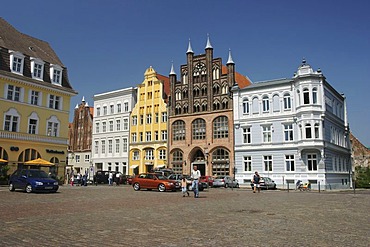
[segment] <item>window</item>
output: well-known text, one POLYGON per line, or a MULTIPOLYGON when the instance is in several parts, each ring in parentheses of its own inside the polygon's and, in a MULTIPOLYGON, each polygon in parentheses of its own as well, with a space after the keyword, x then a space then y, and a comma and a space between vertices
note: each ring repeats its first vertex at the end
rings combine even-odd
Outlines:
POLYGON ((213 162, 220 161, 229 161, 229 152, 226 150, 222 148, 219 148, 215 150, 212 154, 212 160, 213 162))
POLYGON ((310 124, 306 124, 305 126, 306 138, 308 139, 312 138, 311 127, 311 125, 310 124))
POLYGON ((263 104, 263 112, 269 112, 270 107, 269 103, 269 99, 268 96, 263 96, 262 102, 263 104))
POLYGON ((22 53, 10 50, 9 52, 10 54, 10 68, 11 72, 21 74, 23 74, 24 58, 25 57, 22 53))
POLYGON ((181 151, 177 150, 175 152, 174 150, 173 157, 173 161, 176 162, 183 162, 183 153, 181 151))
POLYGON ((133 151, 133 157, 132 155, 133 159, 131 160, 139 160, 139 151, 133 151))
POLYGON ((152 115, 151 114, 147 114, 146 117, 146 124, 151 124, 152 122, 152 115))
POLYGON ((109 122, 109 131, 111 131, 112 132, 114 127, 113 120, 112 120, 110 121, 109 122))
POLYGON ((317 155, 315 154, 307 154, 307 165, 308 171, 317 171, 317 155))
POLYGON ((37 119, 29 119, 28 133, 31 134, 37 134, 37 119))
POLYGON ((103 122, 102 125, 102 132, 105 133, 106 131, 106 122, 103 122))
POLYGON ((125 152, 125 154, 128 150, 128 139, 127 138, 123 138, 123 152, 125 152))
POLYGON ((249 114, 249 103, 248 99, 244 99, 243 102, 243 114, 249 114))
POLYGON ((143 132, 139 132, 139 141, 142 142, 143 140, 143 132))
POLYGON ((272 171, 273 169, 272 156, 263 156, 264 164, 264 170, 267 171, 272 171))
POLYGON ((166 150, 165 149, 161 149, 160 151, 159 149, 159 159, 162 160, 166 160, 166 150))
POLYGON ((154 150, 152 149, 146 149, 145 152, 145 160, 154 160, 154 150))
POLYGON ((253 97, 252 104, 252 108, 253 114, 258 114, 259 112, 259 104, 258 99, 256 96, 254 99, 253 97))
POLYGON ((252 163, 251 156, 245 156, 243 157, 244 167, 244 171, 252 171, 252 163))
POLYGON ((166 141, 167 139, 167 130, 163 130, 162 132, 161 130, 162 141, 166 141))
POLYGON ((310 103, 309 90, 306 88, 304 89, 303 90, 304 104, 309 104, 310 103))
POLYGON ((312 94, 313 104, 317 104, 317 88, 316 87, 312 89, 312 94))
POLYGON ((61 66, 53 64, 50 64, 50 72, 51 80, 53 84, 61 85, 62 83, 62 70, 63 70, 61 66))
POLYGON ((314 126, 314 128, 315 138, 319 138, 319 125, 317 122, 314 126))
POLYGON ((159 139, 159 132, 157 131, 155 131, 155 141, 158 141, 159 139))
POLYGON ((35 105, 39 105, 39 100, 40 92, 36 91, 33 91, 32 89, 31 93, 30 104, 35 105))
POLYGON ((9 100, 16 101, 20 101, 21 88, 16 86, 10 85, 8 85, 7 95, 7 99, 9 100))
POLYGON ((162 120, 163 124, 165 122, 167 122, 167 112, 162 112, 162 120))
POLYGON ((107 115, 107 106, 103 106, 103 115, 107 115))
POLYGON ((288 141, 293 141, 293 128, 292 124, 285 124, 284 127, 284 137, 285 139, 283 140, 288 141))
POLYGON ((100 107, 97 107, 97 114, 96 112, 97 116, 100 116, 100 107))
POLYGON ((206 135, 206 125, 205 120, 201 119, 197 119, 193 121, 192 125, 192 129, 193 139, 196 140, 205 139, 206 135))
POLYGON ((120 140, 119 139, 115 139, 115 153, 119 153, 120 151, 120 140))
POLYGON ((117 113, 121 113, 122 109, 121 103, 118 103, 117 106, 117 113))
POLYGON ((110 114, 114 114, 114 105, 110 105, 110 114))
POLYGON ((286 171, 295 171, 295 168, 294 155, 285 155, 285 161, 286 167, 286 171))
POLYGON ((61 98, 58 96, 53 95, 49 95, 49 108, 55 109, 59 110, 60 108, 61 98))
POLYGON ((243 143, 248 144, 252 143, 251 142, 251 128, 249 127, 245 127, 247 128, 243 128, 243 143))
MULTIPOLYGON (((121 127, 121 123, 119 119, 117 119, 116 122, 116 130, 119 131, 120 131, 121 127)), ((126 118, 126 120, 127 120, 127 119, 126 118)))
POLYGON ((94 150, 95 154, 98 154, 99 150, 99 142, 97 141, 95 141, 95 145, 94 150))
POLYGON ((216 118, 213 123, 213 135, 215 139, 224 138, 228 138, 228 118, 225 116, 219 116, 221 117, 216 118))
POLYGON ((130 111, 129 110, 128 102, 124 102, 124 111, 126 112, 130 111))
POLYGON ((101 153, 104 154, 105 154, 106 150, 105 144, 105 140, 102 140, 101 143, 102 144, 101 147, 101 153))
POLYGON ((263 137, 263 142, 266 143, 270 143, 271 141, 271 134, 272 136, 271 126, 264 126, 262 127, 263 137))
POLYGON ((155 123, 158 123, 159 121, 159 114, 157 113, 155 113, 155 123))
POLYGON ((85 154, 84 160, 85 162, 89 162, 90 160, 90 155, 89 154, 85 154))
POLYGON ((137 134, 136 133, 132 133, 132 141, 133 143, 137 142, 137 134))
POLYGON ((144 121, 144 119, 143 115, 140 115, 140 125, 143 125, 144 121))
POLYGON ((176 120, 172 125, 172 137, 173 141, 185 140, 185 131, 186 133, 185 126, 185 122, 181 120, 176 120))
POLYGON ((151 132, 149 131, 147 132, 146 133, 146 141, 151 141, 152 137, 151 139, 151 132))
POLYGON ((289 93, 285 93, 287 94, 284 94, 284 110, 287 110, 291 109, 291 98, 289 93))
POLYGON ((273 103, 272 101, 273 107, 273 111, 275 112, 279 112, 280 110, 279 95, 275 94, 272 99, 273 99, 273 103))
POLYGON ((113 144, 112 140, 108 140, 108 153, 111 154, 112 153, 112 149, 113 147, 112 146, 113 144))
POLYGON ((80 163, 80 155, 75 155, 75 157, 76 163, 80 163))
POLYGON ((43 74, 44 62, 42 60, 32 57, 30 58, 31 62, 31 68, 32 78, 35 79, 43 80, 43 74))
POLYGON ((137 116, 132 116, 132 125, 135 126, 137 125, 137 116))
POLYGON ((17 116, 9 115, 5 115, 4 130, 6 131, 17 132, 18 130, 18 125, 19 117, 17 116))

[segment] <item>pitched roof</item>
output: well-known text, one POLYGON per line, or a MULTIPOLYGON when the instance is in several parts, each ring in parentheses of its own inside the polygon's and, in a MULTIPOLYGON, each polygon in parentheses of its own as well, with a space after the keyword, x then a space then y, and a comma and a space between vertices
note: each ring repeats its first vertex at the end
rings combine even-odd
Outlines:
MULTIPOLYGON (((235 80, 239 87, 241 89, 251 85, 252 83, 247 77, 237 72, 235 72, 235 80)), ((227 71, 227 66, 222 65, 222 74, 227 74, 228 70, 227 71)))
POLYGON ((39 58, 52 64, 57 64, 64 67, 64 66, 59 58, 49 44, 46 42, 30 36, 22 33, 15 29, 15 28, 2 18, 0 16, 0 47, 6 48, 10 50, 18 51, 28 56, 33 57, 39 58))
POLYGON ((167 99, 170 94, 170 84, 169 77, 167 77, 157 73, 157 78, 162 81, 163 81, 163 89, 165 94, 166 94, 165 100, 167 103, 167 99))

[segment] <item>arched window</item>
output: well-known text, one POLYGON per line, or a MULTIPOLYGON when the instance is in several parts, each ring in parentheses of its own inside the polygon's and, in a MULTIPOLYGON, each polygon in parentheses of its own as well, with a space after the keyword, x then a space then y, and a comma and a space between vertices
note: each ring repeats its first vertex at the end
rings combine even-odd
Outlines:
POLYGON ((201 90, 201 92, 202 96, 206 96, 207 94, 207 87, 208 86, 204 85, 201 90))
POLYGON ((306 137, 307 139, 311 139, 312 137, 311 124, 306 124, 305 127, 306 137))
POLYGON ((186 103, 183 107, 183 113, 188 113, 188 106, 186 103))
POLYGON ((289 93, 285 93, 284 96, 284 110, 288 110, 291 109, 291 98, 289 93))
POLYGON ((304 88, 303 90, 304 104, 308 104, 310 103, 309 90, 308 88, 304 88))
POLYGON ((221 93, 224 94, 228 94, 229 89, 228 91, 229 88, 226 82, 222 84, 222 86, 221 93))
POLYGON ((56 116, 51 116, 47 121, 47 128, 46 132, 47 136, 55 136, 55 137, 59 136, 60 122, 56 116))
POLYGON ((244 98, 243 101, 243 114, 249 114, 249 100, 246 98, 244 98))
POLYGON ((273 110, 274 112, 278 112, 280 111, 279 96, 280 95, 276 94, 273 96, 273 110))
POLYGON ((192 122, 192 136, 194 140, 198 140, 205 139, 206 135, 206 123, 204 119, 197 119, 192 122))
POLYGON ((265 97, 264 95, 262 99, 263 107, 263 112, 269 112, 270 107, 269 104, 269 98, 266 94, 265 97))
POLYGON ((213 94, 216 95, 220 93, 220 88, 218 84, 214 84, 213 89, 213 94))
POLYGON ((18 162, 22 163, 28 161, 36 159, 41 157, 40 153, 37 150, 33 149, 27 149, 20 153, 20 155, 18 157, 18 162))
POLYGON ((220 104, 218 100, 216 100, 213 104, 213 110, 219 110, 220 108, 220 104))
POLYGON ((315 138, 319 138, 319 124, 317 123, 315 123, 314 128, 315 138))
POLYGON ((17 110, 13 108, 10 108, 4 115, 4 130, 7 131, 15 132, 19 132, 20 115, 19 114, 17 110))
POLYGON ((202 111, 207 111, 207 103, 205 100, 202 104, 202 111))
POLYGON ((220 116, 215 119, 213 123, 213 136, 215 139, 224 138, 228 138, 228 132, 229 134, 228 127, 228 118, 225 116, 220 116))
POLYGON ((28 118, 28 133, 31 134, 38 134, 39 118, 36 112, 32 112, 32 113, 28 118))
POLYGON ((199 102, 196 102, 194 103, 193 112, 197 113, 195 112, 200 112, 200 106, 199 102))
POLYGON ((229 153, 226 149, 220 148, 216 149, 212 154, 212 161, 229 161, 229 153))
POLYGON ((222 101, 222 109, 228 109, 228 99, 226 98, 225 97, 222 101))
POLYGON ((173 162, 183 162, 183 152, 179 150, 177 150, 173 152, 172 159, 173 162))
POLYGON ((252 106, 253 114, 258 114, 259 112, 259 105, 258 98, 256 97, 254 97, 252 101, 252 106))
POLYGON ((183 84, 188 84, 188 71, 186 70, 185 69, 182 73, 182 80, 183 84))
POLYGON ((200 62, 201 63, 197 63, 193 69, 193 75, 194 81, 195 83, 203 81, 207 80, 206 79, 206 68, 205 64, 200 62))
POLYGON ((218 66, 216 64, 213 68, 212 73, 213 71, 213 79, 219 79, 219 72, 220 74, 219 70, 220 71, 218 66))
POLYGON ((313 104, 317 104, 317 88, 316 87, 312 89, 312 96, 313 104))

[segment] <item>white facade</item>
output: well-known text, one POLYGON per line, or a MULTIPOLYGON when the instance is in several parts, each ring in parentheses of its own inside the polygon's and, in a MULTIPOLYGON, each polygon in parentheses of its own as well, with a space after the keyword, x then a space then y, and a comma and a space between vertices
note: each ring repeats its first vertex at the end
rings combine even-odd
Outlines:
POLYGON ((136 103, 137 97, 136 89, 132 87, 128 88, 94 95, 94 111, 93 132, 92 155, 92 161, 94 165, 94 171, 101 170, 112 170, 121 172, 124 174, 128 174, 129 158, 129 139, 130 122, 129 120, 132 109, 136 103))
POLYGON ((326 80, 320 70, 315 71, 304 61, 292 79, 281 79, 256 83, 240 90, 236 85, 233 89, 235 139, 235 151, 236 177, 240 184, 249 185, 254 171, 259 171, 260 175, 269 177, 274 180, 278 188, 287 188, 294 189, 296 181, 311 182, 311 189, 325 189, 350 188, 350 166, 351 168, 349 133, 347 119, 345 97, 337 92, 326 80))

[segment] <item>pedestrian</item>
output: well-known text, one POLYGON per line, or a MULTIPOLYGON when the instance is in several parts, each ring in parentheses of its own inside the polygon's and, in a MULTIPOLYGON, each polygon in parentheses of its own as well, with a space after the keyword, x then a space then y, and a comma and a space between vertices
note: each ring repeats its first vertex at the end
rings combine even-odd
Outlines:
POLYGON ((255 174, 253 176, 252 181, 254 185, 253 193, 256 193, 257 190, 259 194, 260 190, 260 174, 259 176, 258 171, 255 171, 255 174))
POLYGON ((201 174, 199 170, 198 170, 196 165, 194 165, 193 168, 192 173, 191 171, 192 186, 194 193, 194 197, 197 198, 199 197, 199 179, 201 176, 201 174))
POLYGON ((108 183, 109 181, 109 185, 110 187, 113 183, 113 173, 111 172, 109 172, 108 183))
POLYGON ((116 178, 116 185, 119 186, 120 182, 120 180, 121 176, 119 172, 117 172, 115 178, 116 176, 115 180, 116 178))
POLYGON ((189 192, 187 190, 187 179, 185 177, 185 176, 182 178, 181 185, 183 197, 185 197, 186 192, 188 196, 190 196, 189 192))

